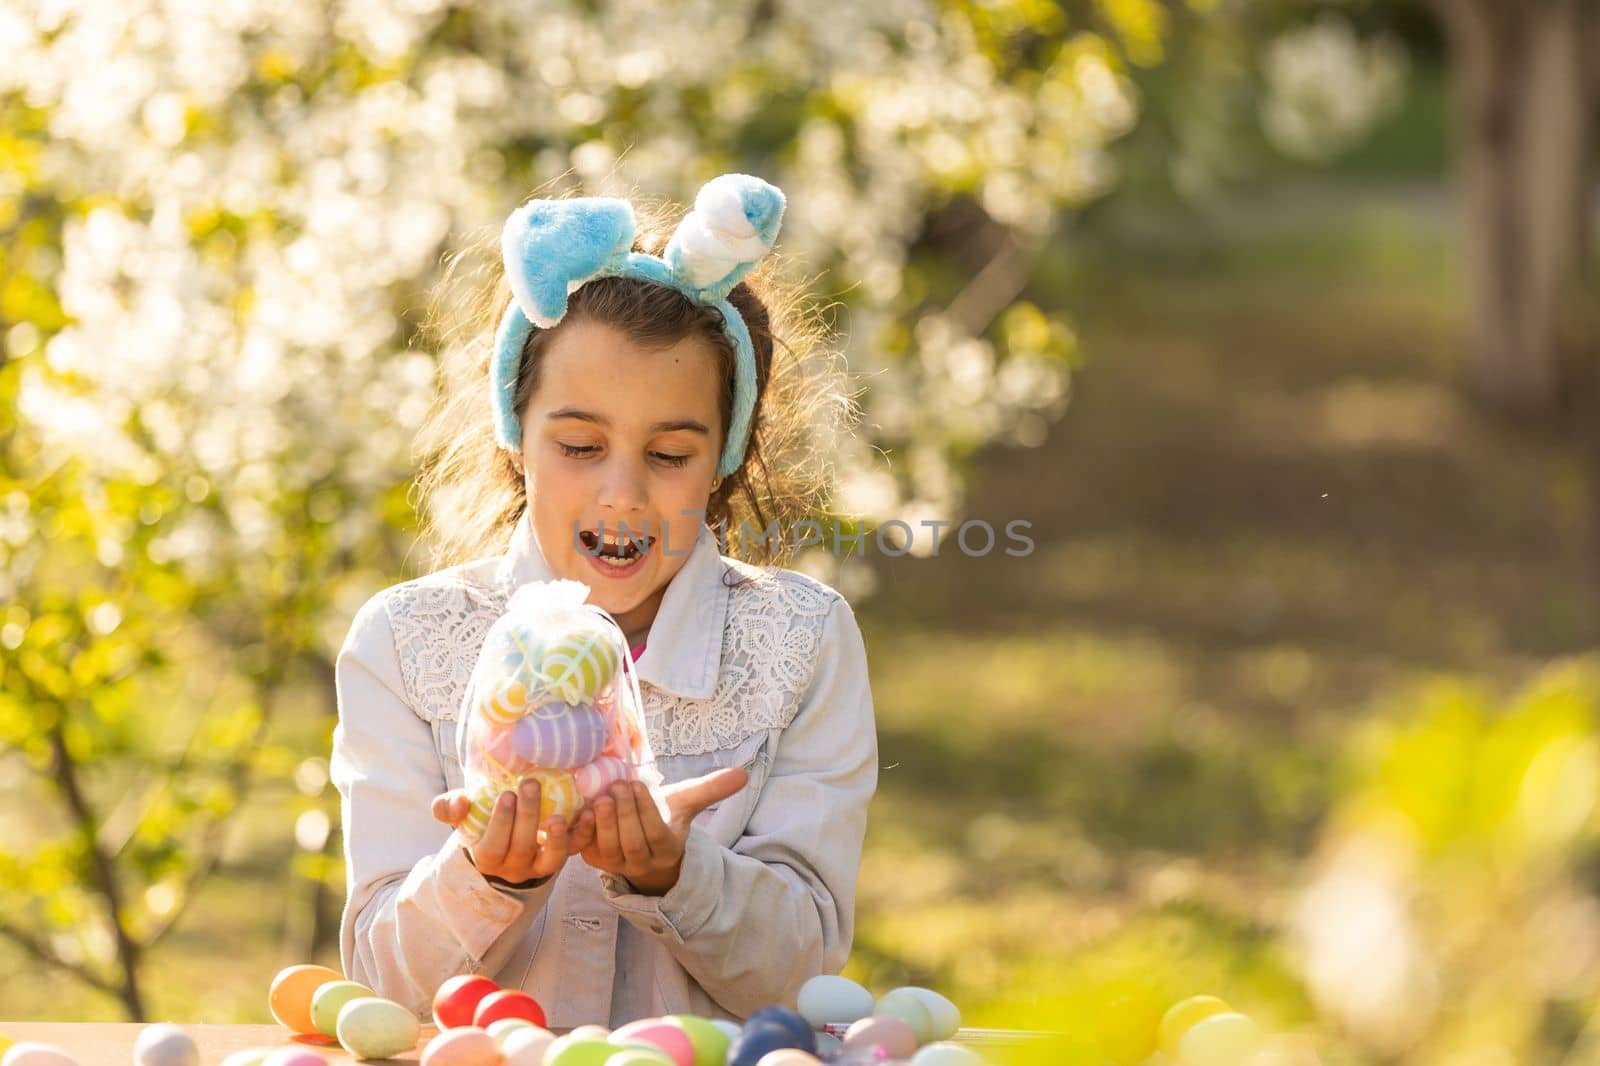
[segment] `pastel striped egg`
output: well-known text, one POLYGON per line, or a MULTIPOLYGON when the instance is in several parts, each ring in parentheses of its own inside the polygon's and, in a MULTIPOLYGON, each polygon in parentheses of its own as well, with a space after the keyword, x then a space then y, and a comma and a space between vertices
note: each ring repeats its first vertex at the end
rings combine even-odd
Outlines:
POLYGON ((563 769, 583 766, 594 760, 608 741, 608 730, 600 714, 588 706, 572 707, 557 701, 543 706, 507 727, 486 729, 481 735, 469 735, 469 752, 487 773, 507 779, 524 775, 536 769, 563 769))
POLYGON ((635 763, 639 761, 643 752, 643 740, 636 717, 619 709, 609 716, 610 735, 606 749, 607 754, 623 757, 625 761, 635 763))
POLYGON ((612 782, 630 780, 629 765, 615 755, 601 755, 591 762, 573 771, 574 780, 579 790, 586 800, 591 802, 608 788, 612 782))
POLYGON ((459 827, 464 836, 474 842, 481 840, 486 831, 498 797, 505 789, 500 783, 492 780, 482 782, 470 789, 471 805, 465 818, 459 827))
POLYGON ((596 621, 583 623, 547 643, 544 650, 541 671, 551 691, 570 704, 591 703, 617 672, 620 662, 620 656, 611 634, 596 621))
POLYGON ((526 680, 537 671, 542 658, 541 641, 532 629, 519 620, 511 617, 503 617, 495 623, 486 639, 484 655, 487 666, 494 667, 496 673, 503 675, 521 675, 526 680))
POLYGON ((567 769, 537 770, 525 776, 539 782, 541 793, 540 823, 558 815, 569 823, 584 806, 584 799, 577 786, 572 773, 567 769))
POLYGON ((486 721, 498 725, 509 724, 523 717, 530 709, 530 691, 523 682, 513 677, 495 680, 483 685, 484 691, 478 705, 479 712, 486 721))

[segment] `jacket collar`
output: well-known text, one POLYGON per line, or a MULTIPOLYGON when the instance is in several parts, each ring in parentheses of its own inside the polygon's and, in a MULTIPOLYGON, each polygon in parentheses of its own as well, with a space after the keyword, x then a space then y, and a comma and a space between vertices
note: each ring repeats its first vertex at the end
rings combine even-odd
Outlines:
MULTIPOLYGON (((722 638, 728 610, 729 590, 724 580, 728 567, 713 531, 702 524, 697 538, 682 567, 670 581, 646 640, 646 647, 636 664, 641 684, 649 684, 683 698, 708 700, 714 694, 720 670, 722 638)), ((496 569, 497 582, 508 594, 525 583, 555 578, 533 533, 529 513, 524 511, 511 535, 507 551, 496 569)))

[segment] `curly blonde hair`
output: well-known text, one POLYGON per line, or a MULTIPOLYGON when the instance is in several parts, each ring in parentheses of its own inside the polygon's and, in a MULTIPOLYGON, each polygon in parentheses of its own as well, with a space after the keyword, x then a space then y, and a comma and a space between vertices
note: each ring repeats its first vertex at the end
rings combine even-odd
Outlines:
MULTIPOLYGON (((858 417, 854 394, 845 390, 847 376, 824 317, 827 310, 804 297, 800 287, 781 282, 771 256, 727 297, 749 326, 757 369, 757 393, 743 463, 711 493, 704 522, 725 535, 725 551, 756 565, 782 565, 792 554, 790 532, 798 521, 821 514, 833 491, 835 441, 858 417), (742 530, 768 531, 775 526, 780 537, 742 536, 742 530)), ((500 263, 498 230, 485 233, 448 258, 424 332, 440 350, 438 399, 418 433, 415 452, 420 470, 408 494, 419 520, 421 542, 431 568, 443 568, 504 552, 511 532, 528 505, 524 482, 510 456, 494 439, 488 372, 495 328, 511 293, 500 263)), ((608 277, 593 280, 572 293, 563 322, 548 330, 534 329, 521 354, 512 408, 520 419, 539 383, 542 354, 552 336, 569 322, 591 320, 612 326, 643 347, 668 346, 694 334, 706 340, 718 362, 722 439, 726 441, 732 409, 734 354, 715 309, 696 304, 675 290, 637 278, 608 277)), ((659 255, 671 233, 663 205, 635 206, 639 222, 634 249, 659 255)))

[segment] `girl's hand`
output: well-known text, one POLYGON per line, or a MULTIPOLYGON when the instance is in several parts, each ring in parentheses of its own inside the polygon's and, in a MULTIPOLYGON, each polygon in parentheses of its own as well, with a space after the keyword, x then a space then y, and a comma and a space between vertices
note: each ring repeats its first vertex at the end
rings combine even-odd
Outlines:
POLYGON ((746 770, 730 768, 668 786, 661 791, 670 816, 664 822, 647 787, 639 782, 614 782, 609 794, 597 797, 583 815, 593 811, 592 841, 579 849, 585 861, 595 868, 626 878, 640 894, 659 896, 671 889, 678 881, 690 823, 705 808, 738 792, 749 781, 746 770))
MULTIPOLYGON (((480 873, 513 884, 556 874, 570 855, 577 854, 593 840, 594 817, 585 809, 570 828, 561 816, 554 816, 539 827, 540 792, 537 780, 523 780, 518 794, 508 790, 499 796, 482 839, 465 850, 480 873)), ((434 818, 455 828, 465 819, 471 805, 465 790, 453 790, 435 797, 432 808, 434 818)))

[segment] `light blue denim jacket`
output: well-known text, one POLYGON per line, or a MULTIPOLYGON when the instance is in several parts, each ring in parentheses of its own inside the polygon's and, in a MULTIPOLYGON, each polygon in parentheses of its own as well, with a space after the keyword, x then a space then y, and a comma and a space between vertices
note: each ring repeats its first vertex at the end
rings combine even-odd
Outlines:
POLYGON ((527 891, 493 885, 475 869, 452 831, 430 815, 433 796, 464 783, 456 732, 468 678, 489 627, 519 584, 552 577, 524 514, 506 553, 390 587, 370 599, 358 613, 336 662, 338 724, 333 736, 332 777, 341 795, 348 892, 341 925, 341 958, 345 974, 426 1017, 437 985, 458 973, 479 972, 538 998, 553 1029, 679 1012, 740 1019, 766 1003, 793 1003, 800 984, 813 975, 840 971, 851 949, 855 890, 870 798, 877 784, 877 748, 864 642, 850 607, 834 589, 792 570, 753 567, 720 554, 716 537, 705 527, 666 591, 637 665, 649 738, 667 783, 738 765, 751 774, 745 789, 702 813, 691 827, 679 883, 662 897, 646 897, 574 856, 551 881, 527 891))

